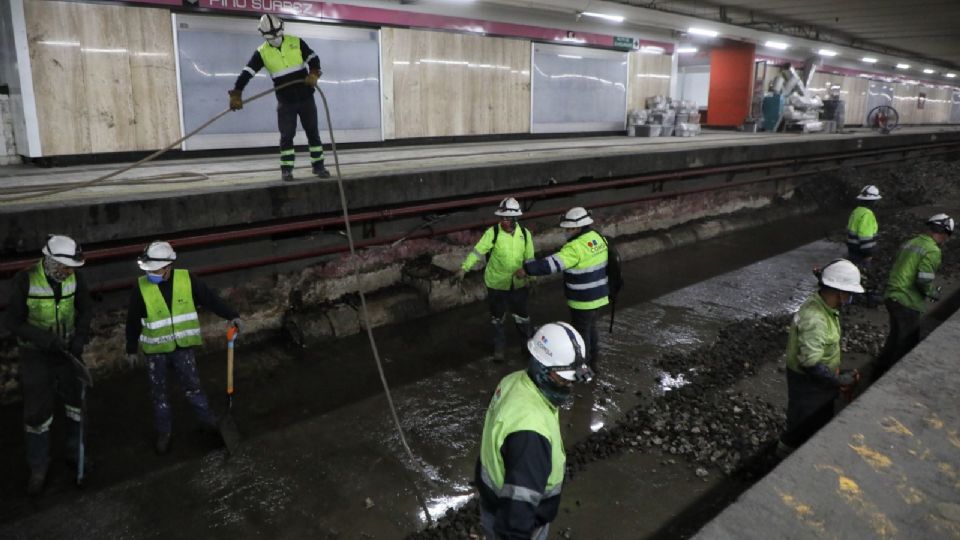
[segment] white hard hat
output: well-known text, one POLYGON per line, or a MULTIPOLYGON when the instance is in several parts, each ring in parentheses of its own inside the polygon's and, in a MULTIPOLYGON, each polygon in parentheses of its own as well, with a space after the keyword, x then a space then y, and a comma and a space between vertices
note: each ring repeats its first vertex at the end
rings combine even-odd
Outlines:
POLYGON ((574 207, 567 211, 560 223, 560 228, 574 228, 581 227, 592 224, 593 220, 589 212, 584 207, 574 207))
POLYGON ((271 14, 264 14, 260 19, 258 28, 264 39, 272 45, 277 46, 282 42, 282 38, 284 34, 284 22, 278 17, 271 14))
POLYGON ((936 228, 938 228, 948 235, 952 235, 955 227, 954 219, 944 213, 938 213, 928 219, 927 224, 936 228))
POLYGON ((518 202, 515 198, 510 197, 502 200, 499 205, 498 209, 494 212, 496 216, 507 217, 518 217, 522 216, 521 208, 518 202))
POLYGON ((882 199, 879 189, 874 185, 868 185, 864 187, 856 198, 857 200, 866 201, 874 201, 882 199))
POLYGON ((168 242, 160 241, 155 241, 150 244, 138 258, 138 265, 142 270, 149 271, 155 271, 163 268, 171 264, 177 257, 176 253, 168 242))
POLYGON ((836 259, 822 269, 820 279, 822 284, 828 287, 838 290, 853 293, 864 293, 865 291, 861 284, 861 275, 859 269, 851 262, 845 259, 836 259))
POLYGON ((41 252, 46 256, 57 262, 70 267, 80 267, 84 265, 85 261, 81 248, 72 238, 64 235, 56 235, 50 234, 47 241, 41 252))
POLYGON ((569 324, 563 322, 547 323, 540 327, 528 342, 527 347, 534 359, 564 379, 571 381, 589 381, 593 374, 585 364, 585 343, 580 334, 569 324))

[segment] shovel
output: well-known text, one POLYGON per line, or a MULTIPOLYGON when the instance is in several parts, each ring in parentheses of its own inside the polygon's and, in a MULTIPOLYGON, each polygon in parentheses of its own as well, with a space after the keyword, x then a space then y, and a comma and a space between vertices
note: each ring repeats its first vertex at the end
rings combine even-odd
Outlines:
POLYGON ((234 379, 233 375, 234 355, 234 347, 238 332, 236 326, 231 326, 227 332, 227 344, 228 348, 227 353, 227 409, 219 423, 219 431, 229 454, 236 454, 240 441, 240 436, 232 416, 232 405, 234 390, 234 379))

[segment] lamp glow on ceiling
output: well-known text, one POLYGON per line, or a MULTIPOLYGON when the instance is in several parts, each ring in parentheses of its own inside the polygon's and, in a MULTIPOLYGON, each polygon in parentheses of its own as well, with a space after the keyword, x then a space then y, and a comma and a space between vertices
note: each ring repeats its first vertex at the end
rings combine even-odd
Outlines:
POLYGON ((684 47, 678 47, 675 51, 679 54, 690 54, 698 52, 698 47, 693 47, 688 46, 684 47))
POLYGON ((828 49, 819 49, 818 52, 819 56, 832 57, 838 56, 839 53, 836 51, 828 49))
POLYGON ((955 78, 956 76, 956 74, 954 73, 947 73, 945 76, 948 78, 955 78))
POLYGON ((780 50, 785 50, 789 48, 789 45, 786 43, 775 41, 766 41, 764 45, 765 47, 780 50))
POLYGON ((719 32, 711 30, 694 27, 691 27, 688 29, 688 33, 695 35, 703 36, 712 38, 718 36, 719 32))
POLYGON ((589 17, 598 18, 609 21, 617 23, 622 23, 624 20, 624 16, 604 14, 595 12, 582 12, 581 15, 589 17))
POLYGON ((878 62, 877 58, 871 57, 865 57, 861 58, 862 63, 863 62, 872 64, 878 62))
POLYGON ((898 69, 908 69, 912 66, 909 64, 901 63, 897 63, 895 67, 898 69))
POLYGON ((923 68, 923 73, 928 74, 932 74, 936 73, 935 70, 928 68, 924 69, 923 68))

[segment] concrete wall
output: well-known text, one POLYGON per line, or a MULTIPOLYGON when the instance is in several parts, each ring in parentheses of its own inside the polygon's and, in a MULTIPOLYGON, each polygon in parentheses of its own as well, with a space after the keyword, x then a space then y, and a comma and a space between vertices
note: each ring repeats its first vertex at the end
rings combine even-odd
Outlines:
POLYGON ((8 95, 0 94, 0 166, 20 163, 20 158, 17 152, 16 143, 14 135, 14 125, 11 113, 10 99, 8 95))

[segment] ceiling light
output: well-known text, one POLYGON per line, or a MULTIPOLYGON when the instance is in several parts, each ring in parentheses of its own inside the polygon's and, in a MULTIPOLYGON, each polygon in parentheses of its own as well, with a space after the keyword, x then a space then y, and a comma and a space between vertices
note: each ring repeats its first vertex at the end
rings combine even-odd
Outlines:
POLYGON ((775 49, 780 50, 786 50, 790 46, 787 44, 782 42, 772 41, 768 41, 763 45, 766 47, 775 49))
POLYGON ((934 74, 935 72, 935 70, 928 68, 927 68, 923 70, 923 73, 928 74, 934 74))
POLYGON ((716 31, 694 27, 690 27, 687 32, 691 34, 703 36, 714 38, 712 37, 716 37, 720 34, 716 31))
POLYGON ((837 56, 839 53, 836 51, 828 49, 819 49, 818 53, 820 56, 833 57, 837 56))
POLYGON ((611 15, 593 12, 581 12, 581 15, 589 17, 599 18, 613 22, 620 23, 624 22, 624 17, 617 15, 611 15))
POLYGON ((640 52, 647 54, 665 54, 665 49, 661 47, 657 46, 645 46, 640 47, 640 52))
POLYGON ((947 73, 945 76, 948 78, 955 78, 956 76, 956 74, 954 73, 947 73))
POLYGON ((698 49, 697 47, 692 47, 686 46, 688 47, 678 47, 676 50, 677 53, 682 54, 688 54, 695 53, 699 50, 698 49))
POLYGON ((863 62, 872 64, 878 62, 877 58, 869 57, 865 57, 861 58, 862 63, 863 62))
POLYGON ((576 59, 581 59, 584 57, 575 55, 558 54, 557 56, 561 58, 576 59))
POLYGON ((911 64, 899 63, 894 66, 898 69, 908 69, 912 66, 909 65, 911 64))

